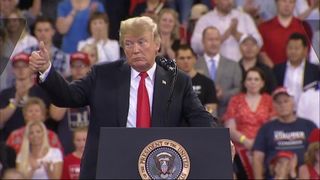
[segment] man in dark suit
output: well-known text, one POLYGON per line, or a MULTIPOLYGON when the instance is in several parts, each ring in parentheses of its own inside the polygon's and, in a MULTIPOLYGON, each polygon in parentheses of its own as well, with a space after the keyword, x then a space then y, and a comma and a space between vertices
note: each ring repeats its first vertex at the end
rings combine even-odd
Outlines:
POLYGON ((192 126, 207 127, 215 125, 213 117, 206 111, 193 91, 190 78, 185 74, 178 72, 174 88, 172 99, 170 106, 168 104, 172 79, 171 73, 155 63, 156 55, 160 47, 160 37, 156 25, 150 17, 136 17, 121 22, 120 33, 120 43, 124 50, 127 61, 118 61, 108 64, 103 64, 93 67, 88 76, 83 79, 67 84, 59 74, 52 68, 49 60, 47 51, 41 42, 39 52, 33 52, 30 58, 30 65, 33 70, 40 72, 40 76, 41 86, 46 89, 57 106, 73 107, 90 106, 91 116, 87 141, 81 165, 81 178, 94 178, 96 174, 97 153, 99 137, 100 127, 175 127, 186 123, 192 126), (143 114, 140 113, 144 110, 143 114))
POLYGON ((289 38, 286 49, 288 59, 286 62, 279 64, 274 67, 274 73, 276 77, 278 86, 285 86, 293 95, 296 103, 298 102, 300 95, 303 91, 303 87, 311 82, 320 80, 320 74, 319 67, 315 65, 308 62, 306 58, 308 54, 308 46, 306 38, 303 34, 297 33, 293 33, 289 38))

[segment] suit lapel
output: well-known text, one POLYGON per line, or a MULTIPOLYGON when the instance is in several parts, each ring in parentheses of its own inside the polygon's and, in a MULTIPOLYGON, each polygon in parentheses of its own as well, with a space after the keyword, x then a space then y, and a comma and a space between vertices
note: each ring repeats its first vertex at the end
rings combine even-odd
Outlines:
POLYGON ((169 91, 170 93, 171 79, 169 73, 168 73, 162 68, 157 65, 155 75, 154 89, 153 98, 152 111, 151 126, 154 127, 164 126, 164 122, 166 117, 166 113, 165 111, 167 106, 169 91))
POLYGON ((119 122, 119 126, 122 127, 126 127, 128 113, 129 107, 129 102, 130 88, 131 70, 129 66, 125 61, 124 64, 119 68, 120 72, 118 76, 120 78, 117 80, 118 86, 118 95, 117 99, 118 99, 117 105, 119 122))
POLYGON ((223 72, 229 72, 227 71, 228 67, 225 67, 225 62, 223 58, 223 57, 220 56, 220 58, 218 64, 216 75, 215 82, 218 84, 219 83, 222 76, 223 72))

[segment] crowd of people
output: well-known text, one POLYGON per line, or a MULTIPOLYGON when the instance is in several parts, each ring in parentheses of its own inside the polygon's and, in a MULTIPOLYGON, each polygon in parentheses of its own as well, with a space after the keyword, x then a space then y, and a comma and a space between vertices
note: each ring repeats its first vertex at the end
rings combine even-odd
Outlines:
POLYGON ((38 86, 39 76, 29 68, 29 57, 33 51, 38 51, 42 44, 47 49, 52 67, 69 82, 76 81, 85 77, 92 67, 98 64, 114 62, 124 58, 123 45, 118 42, 120 21, 137 16, 150 16, 157 25, 161 40, 159 54, 169 59, 175 59, 178 69, 188 75, 192 81, 192 86, 206 110, 218 119, 221 126, 229 128, 230 137, 236 148, 236 155, 234 161, 234 178, 320 179, 320 83, 319 40, 320 0, 127 0, 64 0, 52 1, 30 0, 26 1, 8 0, 0 0, 0 132, 0 174, 3 178, 70 179, 79 179, 80 163, 84 150, 90 117, 90 108, 86 106, 79 108, 68 108, 55 106, 46 91, 38 86))

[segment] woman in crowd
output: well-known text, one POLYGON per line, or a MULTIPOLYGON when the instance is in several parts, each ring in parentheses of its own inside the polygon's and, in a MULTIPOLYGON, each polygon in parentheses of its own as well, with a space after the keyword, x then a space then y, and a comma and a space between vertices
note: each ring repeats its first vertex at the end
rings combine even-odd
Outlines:
POLYGON ((69 53, 76 52, 78 42, 89 37, 86 27, 88 26, 89 18, 90 14, 96 12, 105 12, 104 8, 100 1, 94 0, 63 0, 58 4, 57 13, 57 17, 56 26, 59 33, 63 35, 63 40, 61 48, 64 52, 69 53))
POLYGON ((179 26, 178 15, 176 11, 172 9, 165 8, 160 11, 158 18, 158 25, 159 31, 161 38, 161 45, 160 54, 169 58, 174 59, 175 57, 175 49, 176 51, 180 44, 179 35, 179 26))
POLYGON ((308 148, 305 154, 305 164, 299 167, 299 179, 320 179, 320 128, 313 130, 309 136, 308 140, 309 142, 308 148))
POLYGON ((95 12, 90 16, 89 23, 89 32, 91 36, 87 39, 79 42, 78 45, 78 50, 80 51, 85 45, 90 44, 94 45, 97 47, 98 55, 98 63, 105 62, 110 62, 114 61, 119 60, 120 56, 120 47, 118 41, 109 39, 108 35, 109 33, 109 19, 106 13, 95 12))
POLYGON ((228 105, 227 111, 223 117, 224 124, 230 131, 230 135, 232 140, 235 144, 237 152, 247 172, 246 172, 248 177, 251 178, 253 177, 250 160, 250 151, 253 145, 254 140, 259 129, 264 123, 271 119, 274 114, 272 103, 272 97, 266 93, 264 93, 265 89, 265 78, 263 72, 259 68, 253 67, 247 71, 244 77, 242 92, 236 96, 232 97, 228 105))
MULTIPOLYGON (((47 109, 44 103, 40 98, 34 97, 30 97, 27 101, 22 110, 24 119, 26 124, 30 122, 38 121, 43 122, 46 120, 47 116, 47 109)), ((11 132, 6 142, 9 146, 13 148, 16 152, 17 153, 19 152, 21 147, 24 133, 26 129, 26 126, 25 126, 11 132)), ((52 130, 47 130, 48 134, 47 135, 49 140, 49 144, 53 147, 59 148, 63 153, 63 149, 59 139, 55 132, 51 131, 52 130)))
POLYGON ((23 141, 21 149, 19 153, 16 161, 17 165, 17 169, 28 179, 58 179, 61 177, 63 157, 61 152, 59 149, 51 147, 48 142, 48 138, 44 135, 48 133, 44 125, 41 121, 28 122, 23 138, 23 141))
POLYGON ((98 50, 96 45, 92 44, 86 44, 80 49, 80 53, 81 52, 88 54, 88 56, 90 61, 90 65, 94 65, 94 64, 98 63, 98 50))

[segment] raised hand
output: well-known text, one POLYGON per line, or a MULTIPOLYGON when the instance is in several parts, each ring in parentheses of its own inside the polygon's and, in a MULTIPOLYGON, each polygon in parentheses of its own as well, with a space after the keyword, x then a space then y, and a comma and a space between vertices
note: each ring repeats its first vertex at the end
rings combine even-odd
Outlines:
POLYGON ((41 41, 39 45, 39 51, 33 51, 30 57, 29 58, 29 67, 35 72, 39 72, 43 73, 44 72, 49 68, 50 64, 50 56, 48 50, 46 49, 43 41, 41 41))

